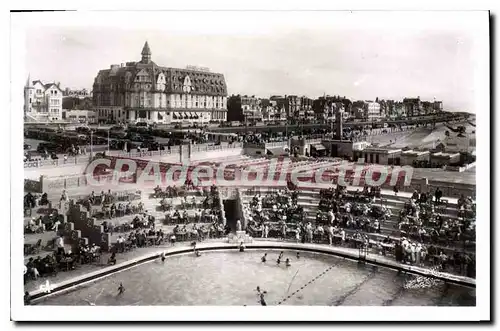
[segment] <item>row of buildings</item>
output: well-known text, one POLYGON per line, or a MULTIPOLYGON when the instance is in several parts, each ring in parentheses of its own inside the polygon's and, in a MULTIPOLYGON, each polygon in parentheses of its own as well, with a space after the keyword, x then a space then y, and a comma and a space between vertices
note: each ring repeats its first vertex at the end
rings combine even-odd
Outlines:
POLYGON ((240 95, 233 95, 228 98, 228 121, 239 121, 258 122, 294 120, 314 120, 327 121, 334 120, 338 109, 345 120, 378 121, 386 118, 393 119, 433 114, 443 111, 442 101, 424 101, 419 98, 406 98, 401 101, 387 100, 359 100, 353 102, 345 97, 335 96, 324 96, 314 99, 292 95, 284 96, 273 96, 269 98, 258 98, 254 96, 240 95))
POLYGON ((141 60, 112 65, 108 68, 100 70, 95 77, 92 90, 62 90, 59 83, 44 83, 28 79, 24 91, 25 103, 24 112, 26 120, 51 121, 67 119, 71 120, 78 119, 92 118, 99 122, 120 123, 131 123, 144 122, 148 123, 190 125, 234 121, 244 121, 261 122, 272 121, 335 120, 335 114, 338 113, 347 118, 375 121, 384 118, 394 118, 421 115, 442 111, 442 103, 438 101, 428 102, 415 98, 407 98, 402 101, 384 100, 350 102, 348 98, 337 96, 325 96, 315 99, 297 95, 273 96, 264 99, 253 96, 232 95, 228 97, 226 82, 223 74, 211 72, 208 68, 189 66, 183 69, 160 66, 153 61, 150 47, 146 41, 141 52, 141 60), (91 105, 92 114, 82 115, 63 111, 63 103, 70 109, 81 109, 78 105, 91 105))

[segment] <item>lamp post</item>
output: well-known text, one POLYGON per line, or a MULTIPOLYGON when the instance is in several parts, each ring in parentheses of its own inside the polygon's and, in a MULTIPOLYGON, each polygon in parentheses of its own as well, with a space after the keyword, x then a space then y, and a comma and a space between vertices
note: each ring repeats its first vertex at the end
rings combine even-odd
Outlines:
POLYGON ((108 155, 110 155, 110 127, 107 131, 107 147, 108 155))
POLYGON ((92 160, 93 157, 93 132, 94 131, 90 130, 90 156, 92 160))

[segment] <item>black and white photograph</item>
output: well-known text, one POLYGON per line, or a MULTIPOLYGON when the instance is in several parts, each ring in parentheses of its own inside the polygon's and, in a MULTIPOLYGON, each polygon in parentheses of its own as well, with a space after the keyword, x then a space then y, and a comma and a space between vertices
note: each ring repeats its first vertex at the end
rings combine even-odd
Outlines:
POLYGON ((194 321, 198 320, 445 321, 490 320, 490 300, 490 12, 484 11, 151 11, 121 11, 11 12, 11 32, 11 318, 16 321, 135 320, 194 321))

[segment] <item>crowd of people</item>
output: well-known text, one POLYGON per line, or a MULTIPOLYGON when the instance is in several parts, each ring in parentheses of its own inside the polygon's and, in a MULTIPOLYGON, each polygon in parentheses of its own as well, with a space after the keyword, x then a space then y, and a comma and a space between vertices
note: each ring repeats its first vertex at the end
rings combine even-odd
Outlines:
POLYGON ((471 197, 459 198, 459 210, 456 217, 446 214, 447 206, 439 189, 433 194, 415 192, 400 211, 398 215, 393 215, 393 211, 380 201, 381 189, 366 187, 351 193, 344 187, 339 186, 321 190, 316 221, 312 222, 305 219, 306 214, 303 209, 297 202, 297 191, 285 189, 274 193, 270 193, 263 197, 259 194, 255 195, 249 204, 243 208, 248 222, 248 229, 255 237, 289 239, 299 242, 336 244, 357 248, 369 248, 382 255, 391 254, 400 262, 421 265, 425 262, 445 268, 452 266, 462 274, 473 275, 475 266, 475 205, 471 197))
MULTIPOLYGON (((465 243, 473 244, 475 236, 475 203, 472 198, 463 196, 459 199, 457 217, 449 215, 446 204, 439 189, 433 194, 414 192, 397 215, 393 215, 391 209, 380 202, 380 190, 367 187, 351 193, 345 187, 338 186, 321 190, 315 223, 309 219, 306 212, 299 202, 299 191, 287 188, 265 195, 255 194, 248 205, 243 206, 248 229, 254 237, 289 239, 304 243, 321 243, 367 249, 386 255, 393 255, 397 261, 420 266, 430 262, 443 270, 450 271, 458 268, 460 273, 473 277, 475 273, 475 254, 466 249, 465 243), (387 234, 387 225, 392 225, 399 238, 387 234), (378 240, 373 239, 373 234, 378 235, 378 240), (462 243, 461 249, 456 248, 462 243)), ((145 211, 141 202, 132 208, 129 202, 117 202, 117 195, 110 191, 97 195, 93 192, 87 197, 77 202, 91 209, 95 206, 109 205, 109 218, 135 214, 131 222, 122 224, 118 230, 108 218, 102 222, 105 232, 120 232, 107 263, 115 265, 118 254, 137 248, 189 240, 201 241, 210 238, 219 238, 229 233, 221 221, 220 199, 217 187, 213 186, 203 194, 202 210, 199 201, 185 195, 181 198, 181 209, 173 208, 164 209, 164 202, 160 203, 160 207, 166 211, 165 224, 176 224, 170 233, 155 228, 155 217, 145 211)), ((53 246, 54 252, 45 256, 30 257, 25 266, 25 281, 55 274, 61 270, 71 270, 80 264, 87 264, 101 258, 100 247, 83 242, 72 251, 66 248, 63 235, 58 234, 53 246)), ((57 231, 62 223, 56 209, 49 214, 29 221, 26 230, 32 233, 44 231, 57 231)), ((27 193, 24 199, 26 204, 33 206, 49 202, 46 195, 38 197, 27 193)), ((162 200, 171 203, 168 199, 179 196, 178 192, 187 188, 166 188, 162 200)), ((63 190, 60 201, 66 202, 69 196, 63 190)), ((155 189, 154 196, 161 197, 163 190, 155 189)))
MULTIPOLYGON (((165 244, 173 244, 177 241, 194 240, 200 241, 210 238, 219 238, 228 233, 221 220, 220 199, 218 189, 214 186, 204 193, 203 206, 208 208, 204 210, 196 209, 194 218, 184 217, 186 210, 175 210, 174 214, 181 220, 172 230, 167 233, 162 229, 156 229, 156 221, 154 216, 146 211, 141 200, 138 204, 129 204, 132 202, 119 202, 119 195, 110 191, 98 194, 92 193, 75 202, 81 204, 95 216, 101 213, 107 216, 101 224, 105 233, 118 233, 118 237, 113 244, 106 264, 116 264, 117 255, 136 248, 165 244), (115 218, 127 215, 135 215, 131 221, 114 223, 115 218), (104 212, 106 207, 109 212, 104 212)), ((44 257, 30 257, 27 261, 25 267, 25 282, 29 280, 56 274, 60 271, 67 271, 75 269, 79 265, 88 264, 101 259, 101 247, 93 243, 89 245, 84 239, 77 245, 72 245, 70 250, 66 244, 64 234, 61 226, 64 222, 64 218, 57 208, 52 208, 49 213, 29 220, 25 228, 25 233, 40 233, 46 231, 56 231, 56 236, 51 245, 41 247, 41 238, 36 245, 25 244, 25 253, 29 255, 40 253, 41 248, 53 250, 53 254, 48 254, 44 257), (26 249, 30 248, 37 247, 37 249, 26 249)), ((26 204, 37 206, 45 199, 46 204, 52 204, 44 193, 41 198, 28 193, 24 198, 26 204)), ((62 191, 59 202, 69 202, 68 192, 62 191)), ((186 186, 178 189, 187 192, 186 186)), ((182 207, 188 207, 183 202, 182 207)), ((185 199, 190 199, 186 195, 185 199)))

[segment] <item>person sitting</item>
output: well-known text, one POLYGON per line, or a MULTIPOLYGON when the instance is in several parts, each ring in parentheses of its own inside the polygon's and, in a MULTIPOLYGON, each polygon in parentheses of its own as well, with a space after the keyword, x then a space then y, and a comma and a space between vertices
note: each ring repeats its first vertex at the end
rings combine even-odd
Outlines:
POLYGON ((65 190, 63 190, 61 196, 60 201, 68 201, 68 196, 65 190))
POLYGON ((395 187, 394 185, 393 190, 396 197, 398 193, 398 187, 396 186, 395 187))
POLYGON ((107 263, 110 264, 115 265, 116 263, 116 255, 114 251, 109 258, 107 263))
POLYGON ((49 204, 48 197, 47 193, 43 193, 40 200, 40 205, 43 206, 49 204))
POLYGON ((266 253, 262 256, 261 260, 264 264, 265 263, 267 259, 267 253, 266 253))
POLYGON ((26 265, 27 270, 27 274, 34 278, 36 280, 40 275, 40 274, 38 270, 35 265, 34 259, 31 257, 26 265))

